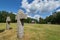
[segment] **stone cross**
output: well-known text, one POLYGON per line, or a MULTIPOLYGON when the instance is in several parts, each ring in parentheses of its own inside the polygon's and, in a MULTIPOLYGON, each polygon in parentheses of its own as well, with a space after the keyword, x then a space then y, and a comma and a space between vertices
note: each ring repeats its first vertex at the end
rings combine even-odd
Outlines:
POLYGON ((9 16, 8 16, 6 20, 6 29, 9 30, 10 28, 10 22, 11 20, 9 16))
POLYGON ((27 19, 27 15, 25 14, 24 13, 22 10, 19 10, 17 16, 16 14, 17 26, 17 37, 21 39, 22 37, 23 39, 24 33, 24 26, 23 28, 24 24, 23 20, 26 19, 27 19))

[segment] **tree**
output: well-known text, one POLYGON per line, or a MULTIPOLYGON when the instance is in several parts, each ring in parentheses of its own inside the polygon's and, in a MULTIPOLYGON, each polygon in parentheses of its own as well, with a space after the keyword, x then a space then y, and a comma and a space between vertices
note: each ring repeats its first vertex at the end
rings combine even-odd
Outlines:
POLYGON ((15 17, 16 15, 11 12, 10 14, 9 12, 9 16, 11 17, 11 22, 16 22, 15 17))
POLYGON ((11 11, 10 13, 5 11, 0 11, 0 22, 6 22, 7 15, 8 16, 12 17, 11 18, 12 22, 15 22, 15 13, 14 15, 11 11))
POLYGON ((53 24, 60 24, 60 12, 54 12, 53 14, 48 17, 45 18, 46 23, 47 22, 51 22, 53 24))
POLYGON ((56 21, 59 25, 60 23, 60 12, 57 12, 56 15, 56 21))
POLYGON ((39 23, 41 24, 45 24, 46 22, 43 18, 39 18, 39 23))

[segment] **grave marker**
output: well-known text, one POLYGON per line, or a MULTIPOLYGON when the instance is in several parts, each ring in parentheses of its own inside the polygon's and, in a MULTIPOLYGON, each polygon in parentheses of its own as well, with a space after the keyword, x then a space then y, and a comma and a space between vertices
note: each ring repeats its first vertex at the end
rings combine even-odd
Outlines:
POLYGON ((11 20, 9 16, 8 16, 6 20, 6 29, 9 30, 10 28, 10 22, 11 20))
POLYGON ((17 34, 18 38, 21 38, 19 39, 23 38, 24 32, 24 26, 23 28, 24 24, 23 20, 26 19, 27 19, 27 15, 25 14, 24 13, 22 10, 19 10, 17 16, 16 14, 17 26, 17 34))

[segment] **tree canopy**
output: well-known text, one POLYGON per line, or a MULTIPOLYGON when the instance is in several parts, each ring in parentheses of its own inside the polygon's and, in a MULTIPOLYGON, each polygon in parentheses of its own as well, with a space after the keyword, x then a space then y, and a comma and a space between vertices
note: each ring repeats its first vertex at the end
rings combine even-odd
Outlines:
MULTIPOLYGON (((31 23, 33 19, 36 23, 44 24, 50 22, 52 24, 60 24, 60 12, 53 12, 55 13, 51 13, 53 14, 49 16, 44 19, 40 17, 39 19, 39 23, 38 20, 31 18, 27 17, 29 18, 23 20, 25 21, 23 22, 27 23, 31 23)), ((7 15, 8 16, 10 16, 11 20, 11 22, 16 22, 15 17, 17 15, 13 14, 13 12, 1 11, 0 12, 0 23, 5 22, 6 22, 7 15)))
POLYGON ((50 16, 45 18, 46 23, 47 22, 51 22, 53 24, 60 24, 60 12, 54 12, 54 14, 53 12, 51 16, 50 14, 50 16))

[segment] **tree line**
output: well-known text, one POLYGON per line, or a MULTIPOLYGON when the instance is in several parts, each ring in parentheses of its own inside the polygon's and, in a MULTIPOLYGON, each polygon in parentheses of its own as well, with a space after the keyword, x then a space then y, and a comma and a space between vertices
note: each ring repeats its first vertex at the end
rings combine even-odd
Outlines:
POLYGON ((0 12, 0 23, 5 23, 6 21, 7 16, 10 16, 11 20, 11 22, 16 22, 15 17, 17 15, 13 14, 13 12, 1 11, 0 12))
POLYGON ((38 23, 46 23, 44 24, 48 23, 55 24, 60 24, 60 12, 53 12, 55 13, 51 13, 53 14, 49 16, 44 19, 42 18, 40 18, 40 22, 38 23))
MULTIPOLYGON (((10 16, 12 24, 13 23, 17 22, 16 21, 15 17, 16 17, 15 13, 14 15, 13 12, 1 11, 0 12, 0 23, 5 23, 6 21, 7 16, 10 16)), ((36 21, 37 24, 37 20, 35 19, 29 18, 29 16, 27 19, 24 19, 25 24, 26 23, 31 23, 32 20, 36 21)))
MULTIPOLYGON (((23 22, 27 23, 31 23, 33 19, 36 23, 43 24, 48 24, 46 23, 56 24, 60 24, 60 12, 53 12, 55 13, 51 13, 53 14, 49 16, 44 19, 40 17, 39 19, 39 23, 38 20, 31 18, 27 17, 29 18, 23 20, 25 21, 23 22)), ((16 22, 15 17, 17 15, 13 14, 13 12, 1 11, 0 12, 0 23, 5 23, 6 21, 7 16, 10 16, 11 20, 11 22, 15 23, 16 22)))

